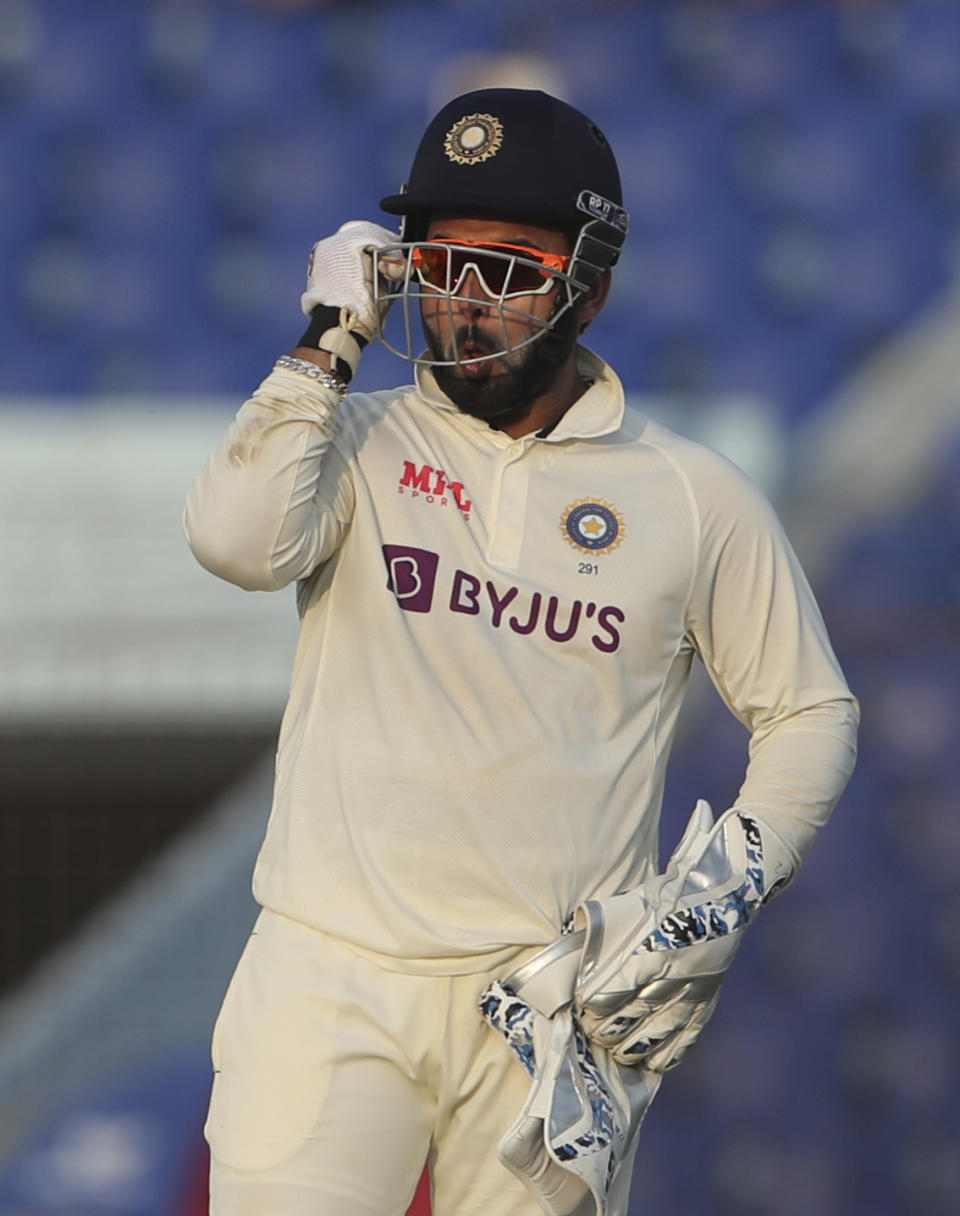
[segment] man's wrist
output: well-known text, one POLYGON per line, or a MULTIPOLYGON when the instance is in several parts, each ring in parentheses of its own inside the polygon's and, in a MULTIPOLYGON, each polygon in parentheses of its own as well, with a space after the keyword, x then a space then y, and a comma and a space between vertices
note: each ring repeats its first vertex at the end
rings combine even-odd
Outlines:
POLYGON ((347 383, 333 371, 312 359, 302 358, 295 354, 279 356, 274 366, 274 370, 290 371, 308 378, 321 386, 332 390, 342 396, 347 392, 347 383))
POLYGON ((297 345, 289 352, 289 356, 298 359, 315 364, 323 370, 336 374, 334 366, 334 356, 328 352, 309 347, 297 345))
POLYGON ((345 383, 349 383, 358 365, 367 340, 361 334, 348 329, 348 311, 335 306, 320 304, 311 311, 309 326, 298 341, 298 348, 324 352, 331 358, 331 368, 345 383))

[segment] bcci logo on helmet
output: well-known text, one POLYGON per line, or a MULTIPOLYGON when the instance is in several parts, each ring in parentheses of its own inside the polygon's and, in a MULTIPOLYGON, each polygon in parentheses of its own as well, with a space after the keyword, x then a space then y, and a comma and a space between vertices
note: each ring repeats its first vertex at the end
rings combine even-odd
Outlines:
POLYGON ((460 118, 447 133, 444 142, 444 149, 448 158, 458 164, 465 165, 480 163, 494 156, 503 144, 503 126, 499 119, 492 115, 476 113, 460 118))

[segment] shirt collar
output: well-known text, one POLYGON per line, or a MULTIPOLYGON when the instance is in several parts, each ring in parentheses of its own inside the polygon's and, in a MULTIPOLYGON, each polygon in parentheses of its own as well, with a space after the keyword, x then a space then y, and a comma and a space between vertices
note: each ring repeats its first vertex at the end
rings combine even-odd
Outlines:
MULTIPOLYGON (((592 438, 611 433, 619 428, 623 420, 625 400, 622 384, 615 372, 598 356, 584 347, 578 345, 576 354, 578 374, 591 385, 571 406, 542 441, 557 442, 574 438, 592 438)), ((463 414, 438 385, 431 369, 424 364, 415 364, 415 376, 418 393, 425 400, 445 412, 453 414, 482 430, 491 431, 487 423, 463 414)))

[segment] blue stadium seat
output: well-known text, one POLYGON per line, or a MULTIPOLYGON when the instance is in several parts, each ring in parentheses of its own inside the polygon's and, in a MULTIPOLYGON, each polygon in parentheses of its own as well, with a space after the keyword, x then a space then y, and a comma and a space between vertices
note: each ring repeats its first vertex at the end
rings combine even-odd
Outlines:
MULTIPOLYGON (((789 425, 815 406, 854 365, 864 348, 896 327, 945 287, 950 271, 948 249, 960 202, 960 126, 951 107, 954 74, 944 68, 957 42, 957 15, 948 5, 915 3, 868 30, 855 14, 806 3, 780 8, 599 4, 587 14, 576 4, 428 3, 422 0, 282 12, 265 6, 164 0, 146 8, 102 0, 79 11, 67 0, 25 0, 13 39, 0 145, 0 201, 5 204, 0 264, 14 271, 53 232, 87 243, 81 259, 105 258, 103 294, 93 292, 77 325, 89 342, 150 344, 163 367, 202 367, 204 386, 213 376, 202 351, 226 341, 232 357, 212 378, 227 391, 241 392, 251 334, 260 325, 265 348, 286 339, 280 296, 299 282, 311 242, 353 215, 377 216, 376 201, 399 184, 438 88, 455 89, 462 54, 527 51, 553 58, 573 100, 594 114, 618 149, 634 226, 603 329, 608 352, 637 391, 684 383, 705 392, 762 392, 789 425), (205 286, 242 246, 250 275, 232 299, 205 286), (138 299, 121 325, 116 304, 124 267, 153 288, 152 304, 138 299)), ((74 363, 58 379, 73 393, 91 388, 97 356, 74 363)), ((19 323, 39 339, 48 320, 30 306, 19 323)), ((20 278, 9 272, 3 314, 19 308, 20 278)), ((17 359, 0 363, 0 392, 16 383, 17 359)))

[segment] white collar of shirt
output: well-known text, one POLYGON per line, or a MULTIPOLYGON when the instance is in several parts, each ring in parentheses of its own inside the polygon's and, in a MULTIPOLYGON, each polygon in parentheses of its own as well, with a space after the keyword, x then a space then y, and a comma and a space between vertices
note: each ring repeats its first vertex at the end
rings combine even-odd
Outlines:
MULTIPOLYGON (((541 437, 543 442, 558 442, 569 439, 588 439, 608 434, 617 430, 622 422, 625 405, 624 391, 618 376, 602 359, 584 347, 577 346, 577 368, 582 378, 590 383, 590 387, 577 399, 546 436, 541 437)), ((419 364, 415 366, 416 389, 422 398, 441 410, 457 417, 466 425, 494 436, 502 436, 486 422, 463 414, 439 387, 429 367, 419 364)))

